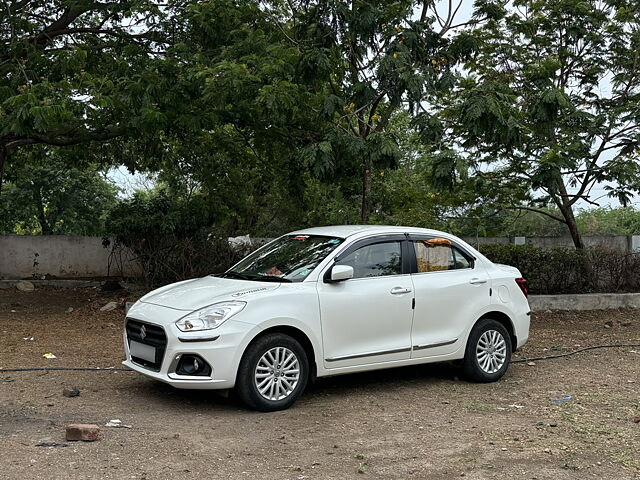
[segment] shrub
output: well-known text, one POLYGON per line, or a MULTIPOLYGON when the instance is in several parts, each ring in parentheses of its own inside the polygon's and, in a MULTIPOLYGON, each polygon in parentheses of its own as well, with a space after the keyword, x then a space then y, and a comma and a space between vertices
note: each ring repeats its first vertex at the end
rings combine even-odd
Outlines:
POLYGON ((228 244, 227 237, 211 227, 214 221, 214 216, 204 198, 196 195, 186 199, 170 195, 164 189, 150 192, 138 192, 132 198, 123 201, 111 211, 107 219, 107 232, 116 242, 115 247, 126 247, 135 255, 135 259, 141 267, 146 284, 150 287, 224 271, 248 253, 248 249, 233 248, 228 244))
POLYGON ((480 251, 492 261, 517 267, 528 281, 532 294, 592 293, 640 291, 640 256, 636 254, 628 254, 619 251, 601 247, 578 250, 571 248, 543 248, 526 245, 498 244, 496 245, 481 245, 480 251))

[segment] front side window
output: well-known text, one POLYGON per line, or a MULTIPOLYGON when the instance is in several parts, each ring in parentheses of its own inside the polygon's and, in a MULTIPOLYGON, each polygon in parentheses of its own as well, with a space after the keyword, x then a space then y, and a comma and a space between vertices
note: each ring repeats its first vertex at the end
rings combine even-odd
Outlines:
POLYGON ((413 243, 416 256, 417 268, 417 272, 420 273, 468 268, 472 268, 472 262, 470 258, 448 240, 443 238, 432 238, 434 239, 415 241, 413 243))
POLYGON ((342 243, 343 239, 334 237, 313 235, 288 235, 273 242, 264 248, 249 255, 240 262, 231 270, 226 272, 221 276, 251 280, 291 282, 301 282, 326 258, 329 253, 342 243))
POLYGON ((398 275, 402 273, 401 260, 401 242, 395 241, 366 245, 352 252, 336 263, 338 264, 351 266, 354 270, 354 278, 361 278, 391 275, 398 275))

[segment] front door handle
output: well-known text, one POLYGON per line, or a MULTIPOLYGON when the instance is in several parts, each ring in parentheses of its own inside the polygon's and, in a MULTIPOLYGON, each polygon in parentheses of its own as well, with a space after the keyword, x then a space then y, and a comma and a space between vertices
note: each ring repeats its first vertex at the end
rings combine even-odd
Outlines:
POLYGON ((409 293, 412 291, 410 288, 400 287, 395 287, 390 290, 390 292, 391 294, 396 295, 402 294, 409 293))
POLYGON ((478 284, 482 284, 487 283, 487 281, 486 279, 478 278, 472 278, 469 282, 469 283, 474 285, 478 284))

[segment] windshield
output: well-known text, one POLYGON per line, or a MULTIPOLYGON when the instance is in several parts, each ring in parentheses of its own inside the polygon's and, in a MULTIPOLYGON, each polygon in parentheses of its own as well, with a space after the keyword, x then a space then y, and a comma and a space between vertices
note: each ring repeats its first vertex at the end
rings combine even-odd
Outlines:
POLYGON ((329 253, 342 243, 343 239, 333 237, 312 235, 289 235, 280 238, 260 250, 253 253, 245 258, 232 269, 226 272, 223 276, 252 280, 290 282, 302 282, 329 253))

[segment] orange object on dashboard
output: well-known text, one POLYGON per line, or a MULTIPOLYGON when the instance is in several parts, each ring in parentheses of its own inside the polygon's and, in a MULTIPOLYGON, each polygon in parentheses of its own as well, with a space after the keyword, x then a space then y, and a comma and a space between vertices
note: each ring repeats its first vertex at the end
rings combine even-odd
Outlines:
POLYGON ((443 238, 435 238, 422 242, 428 247, 449 246, 453 245, 452 244, 450 240, 443 238))

